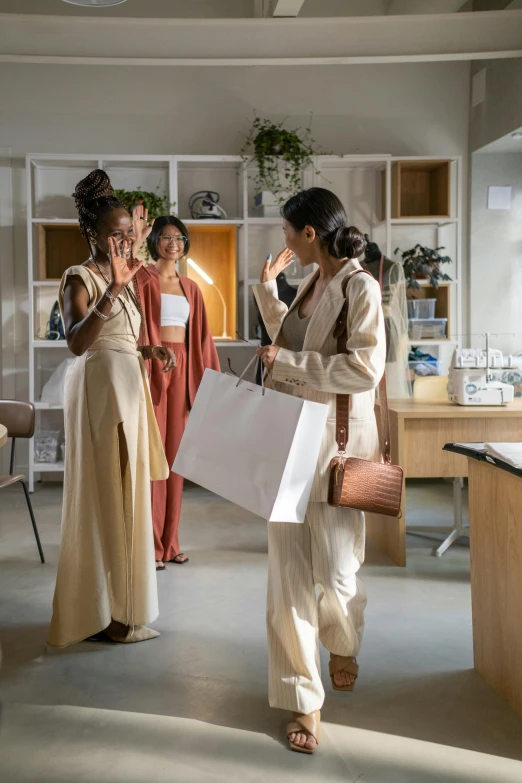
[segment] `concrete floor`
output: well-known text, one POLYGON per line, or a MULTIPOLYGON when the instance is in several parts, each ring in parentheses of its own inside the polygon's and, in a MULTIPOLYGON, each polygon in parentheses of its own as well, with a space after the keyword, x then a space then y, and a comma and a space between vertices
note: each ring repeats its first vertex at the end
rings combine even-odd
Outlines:
MULTIPOLYGON (((151 642, 126 647, 83 643, 63 651, 44 653, 44 641, 49 620, 59 542, 60 487, 48 485, 33 496, 48 565, 39 565, 23 498, 16 488, 2 491, 0 502, 0 634, 4 657, 1 682, 0 771, 1 783, 65 783, 74 782, 133 783, 309 782, 356 783, 497 783, 522 781, 522 720, 472 669, 469 548, 457 544, 441 560, 430 557, 430 542, 410 537, 407 569, 390 567, 371 552, 362 574, 369 592, 366 636, 360 660, 361 674, 354 694, 335 693, 329 688, 326 653, 323 659, 327 695, 321 747, 313 758, 289 752, 284 741, 285 713, 269 709, 266 697, 267 663, 264 622, 266 563, 266 530, 263 521, 194 487, 186 491, 181 542, 191 558, 187 567, 170 566, 159 577, 161 616, 155 624, 162 636, 151 642)), ((451 517, 451 485, 436 482, 413 485, 409 490, 410 522, 444 522, 451 517)))

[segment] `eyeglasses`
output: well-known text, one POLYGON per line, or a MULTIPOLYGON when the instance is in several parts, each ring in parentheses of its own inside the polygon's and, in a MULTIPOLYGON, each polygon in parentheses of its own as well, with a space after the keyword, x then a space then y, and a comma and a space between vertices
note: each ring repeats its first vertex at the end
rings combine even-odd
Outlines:
POLYGON ((169 244, 172 242, 183 245, 188 241, 187 237, 182 235, 172 236, 166 236, 164 235, 159 238, 163 241, 169 244))

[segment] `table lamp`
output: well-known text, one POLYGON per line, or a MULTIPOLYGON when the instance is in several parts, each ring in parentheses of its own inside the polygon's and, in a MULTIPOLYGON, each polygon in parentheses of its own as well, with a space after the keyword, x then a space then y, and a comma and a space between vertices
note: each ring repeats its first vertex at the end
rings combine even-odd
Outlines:
POLYGON ((219 288, 208 274, 198 266, 194 260, 190 258, 186 259, 188 265, 198 274, 202 277, 202 279, 210 285, 213 286, 219 295, 222 301, 224 311, 223 320, 223 334, 216 339, 230 339, 227 333, 227 309, 225 300, 223 295, 219 288))

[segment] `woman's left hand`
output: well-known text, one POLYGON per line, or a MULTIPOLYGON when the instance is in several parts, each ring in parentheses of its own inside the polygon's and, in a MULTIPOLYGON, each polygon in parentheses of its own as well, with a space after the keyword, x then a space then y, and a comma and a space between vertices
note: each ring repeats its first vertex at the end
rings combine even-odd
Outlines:
POLYGON ((173 349, 163 346, 153 346, 152 351, 152 358, 161 360, 164 364, 163 371, 164 373, 171 372, 177 365, 177 361, 176 356, 172 350, 173 349))
POLYGON ((148 220, 148 210, 143 205, 139 205, 134 208, 132 215, 133 223, 133 232, 132 253, 133 257, 137 258, 139 252, 145 242, 150 234, 154 223, 154 219, 148 220))
POLYGON ((260 356, 263 364, 268 371, 272 370, 275 360, 280 349, 279 346, 272 345, 270 346, 260 347, 257 351, 257 355, 260 356))

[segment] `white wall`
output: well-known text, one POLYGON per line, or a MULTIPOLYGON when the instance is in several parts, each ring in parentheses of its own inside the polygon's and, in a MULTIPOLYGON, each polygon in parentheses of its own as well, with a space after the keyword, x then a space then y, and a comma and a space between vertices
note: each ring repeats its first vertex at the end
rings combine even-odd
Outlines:
MULTIPOLYGON (((470 330, 473 335, 488 331, 505 334, 491 339, 491 346, 507 352, 518 353, 522 351, 522 154, 474 154, 472 158, 470 273, 470 293, 471 307, 470 330), (512 186, 512 207, 510 211, 487 210, 488 189, 489 185, 512 186), (504 333, 515 333, 513 337, 504 333)), ((470 343, 475 346, 482 346, 484 341, 475 336, 470 343)))
MULTIPOLYGON (((468 154, 469 63, 459 62, 360 66, 213 68, 155 68, 84 66, 41 66, 25 64, 2 64, 0 72, 0 146, 12 147, 13 163, 15 282, 17 301, 17 396, 27 397, 27 327, 25 209, 23 157, 27 152, 90 153, 120 153, 237 154, 255 111, 274 120, 288 117, 288 126, 306 126, 313 109, 313 134, 324 150, 339 153, 389 153, 400 155, 468 154)), ((12 297, 13 291, 6 289, 1 296, 12 297)))
POLYGON ((485 101, 470 110, 470 150, 475 151, 496 140, 522 127, 522 59, 501 59, 484 62, 473 62, 472 67, 473 74, 486 67, 486 96, 485 101))

